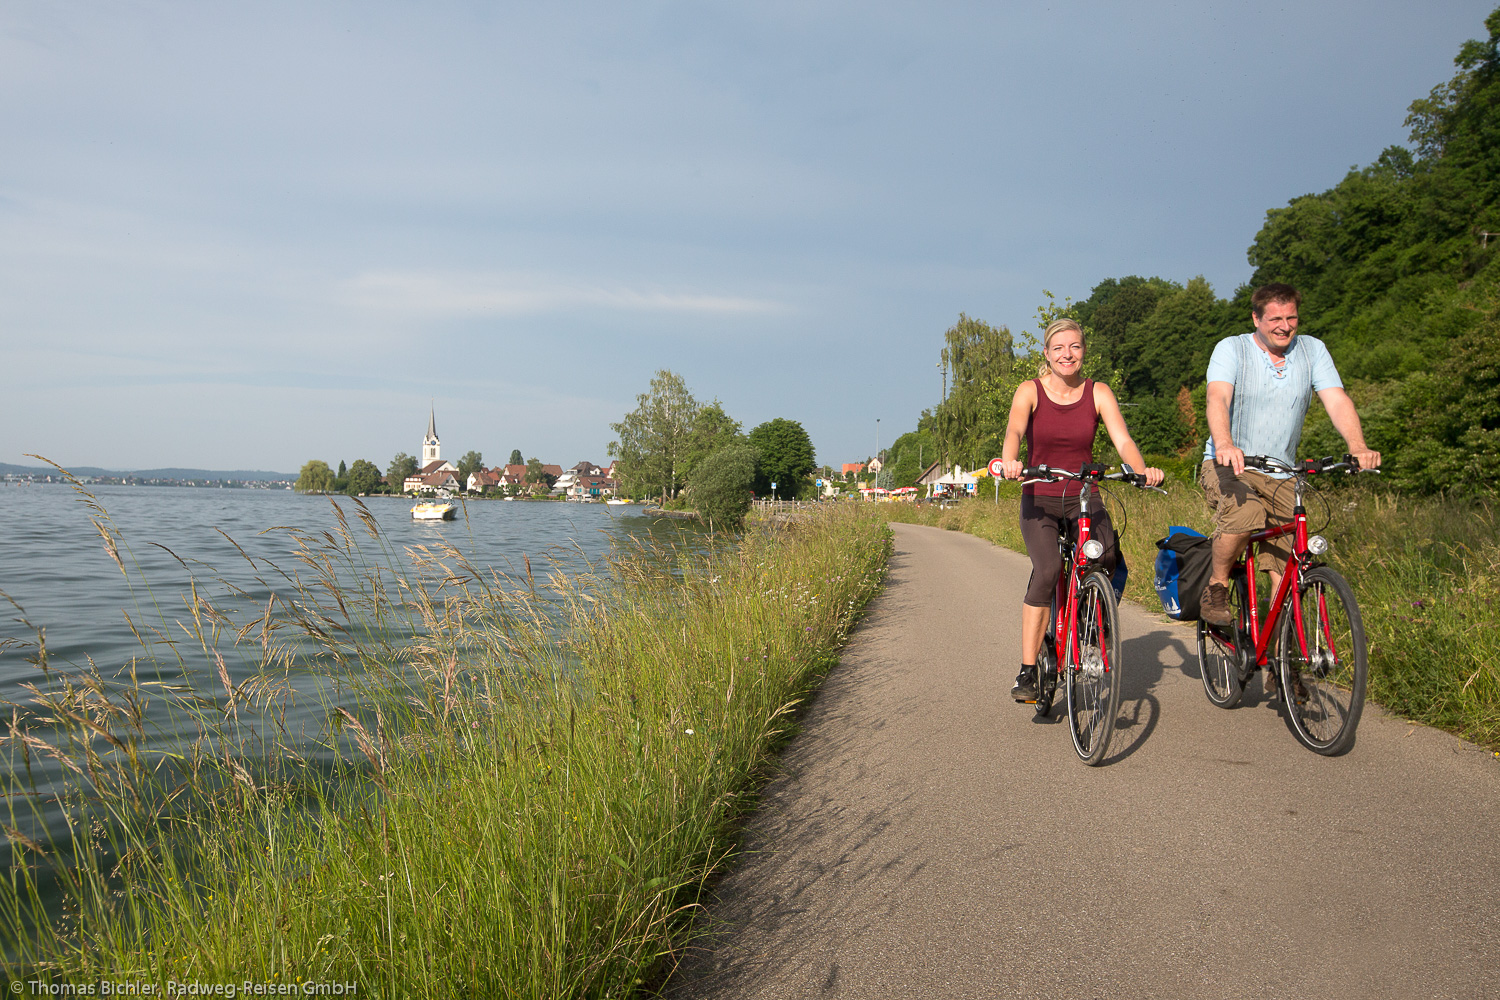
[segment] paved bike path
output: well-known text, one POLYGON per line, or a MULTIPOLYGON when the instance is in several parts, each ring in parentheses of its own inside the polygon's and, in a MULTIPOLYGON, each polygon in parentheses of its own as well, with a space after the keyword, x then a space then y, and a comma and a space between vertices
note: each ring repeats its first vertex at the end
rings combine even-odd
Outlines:
POLYGON ((808 712, 748 828, 745 853, 709 908, 712 936, 690 954, 669 995, 680 998, 911 997, 1471 998, 1500 996, 1500 763, 1468 744, 1367 707, 1354 749, 1343 758, 1321 758, 1299 747, 1253 680, 1243 707, 1226 712, 1207 703, 1198 674, 1192 632, 1130 604, 1121 609, 1126 663, 1121 717, 1105 767, 1086 768, 1075 759, 1058 707, 1045 723, 1008 698, 1018 640, 1018 607, 1030 569, 1026 558, 962 533, 898 524, 889 581, 808 712))

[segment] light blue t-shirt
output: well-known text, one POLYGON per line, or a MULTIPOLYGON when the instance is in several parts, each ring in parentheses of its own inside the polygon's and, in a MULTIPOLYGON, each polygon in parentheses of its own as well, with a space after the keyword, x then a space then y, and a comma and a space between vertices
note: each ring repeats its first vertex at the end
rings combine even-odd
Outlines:
MULTIPOLYGON (((1208 365, 1206 382, 1229 382, 1234 388, 1230 409, 1230 429, 1235 445, 1248 455, 1264 455, 1294 464, 1306 413, 1313 392, 1329 388, 1342 388, 1342 382, 1326 346, 1315 338, 1298 334, 1289 346, 1283 367, 1277 368, 1267 353, 1255 342, 1253 333, 1225 338, 1216 345, 1208 365)), ((1214 445, 1210 434, 1204 456, 1208 461, 1214 458, 1214 445)))

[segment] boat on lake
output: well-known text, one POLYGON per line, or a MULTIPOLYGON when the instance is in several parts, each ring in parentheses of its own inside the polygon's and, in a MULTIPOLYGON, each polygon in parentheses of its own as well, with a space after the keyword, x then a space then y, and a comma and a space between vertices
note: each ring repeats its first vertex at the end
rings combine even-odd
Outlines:
POLYGON ((418 502, 412 508, 411 515, 414 520, 451 520, 456 518, 457 510, 456 504, 444 498, 440 498, 436 500, 418 502))

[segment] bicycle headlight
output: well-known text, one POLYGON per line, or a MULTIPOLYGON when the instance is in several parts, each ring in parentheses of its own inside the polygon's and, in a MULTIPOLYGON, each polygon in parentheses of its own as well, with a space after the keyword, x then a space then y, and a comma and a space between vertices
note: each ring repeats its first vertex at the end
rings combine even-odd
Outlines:
POLYGON ((1322 555, 1328 550, 1328 541, 1324 536, 1318 535, 1312 535, 1308 537, 1307 545, 1308 551, 1314 555, 1322 555))
POLYGON ((1097 560, 1102 556, 1104 549, 1102 543, 1095 539, 1090 539, 1083 544, 1081 551, 1086 558, 1090 560, 1097 560))

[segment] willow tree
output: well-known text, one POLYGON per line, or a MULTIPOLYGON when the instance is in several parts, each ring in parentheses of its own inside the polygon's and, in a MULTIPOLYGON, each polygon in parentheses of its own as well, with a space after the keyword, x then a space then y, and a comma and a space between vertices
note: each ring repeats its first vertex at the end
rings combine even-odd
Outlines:
POLYGON ((309 460, 302 468, 294 487, 294 491, 306 493, 326 493, 334 491, 335 475, 326 462, 319 460, 309 460))
POLYGON ((999 454, 1010 400, 999 405, 989 389, 996 381, 1010 376, 1016 360, 1012 335, 1005 326, 995 327, 961 313, 958 322, 945 332, 940 364, 951 386, 934 413, 934 427, 945 460, 973 467, 999 454))

